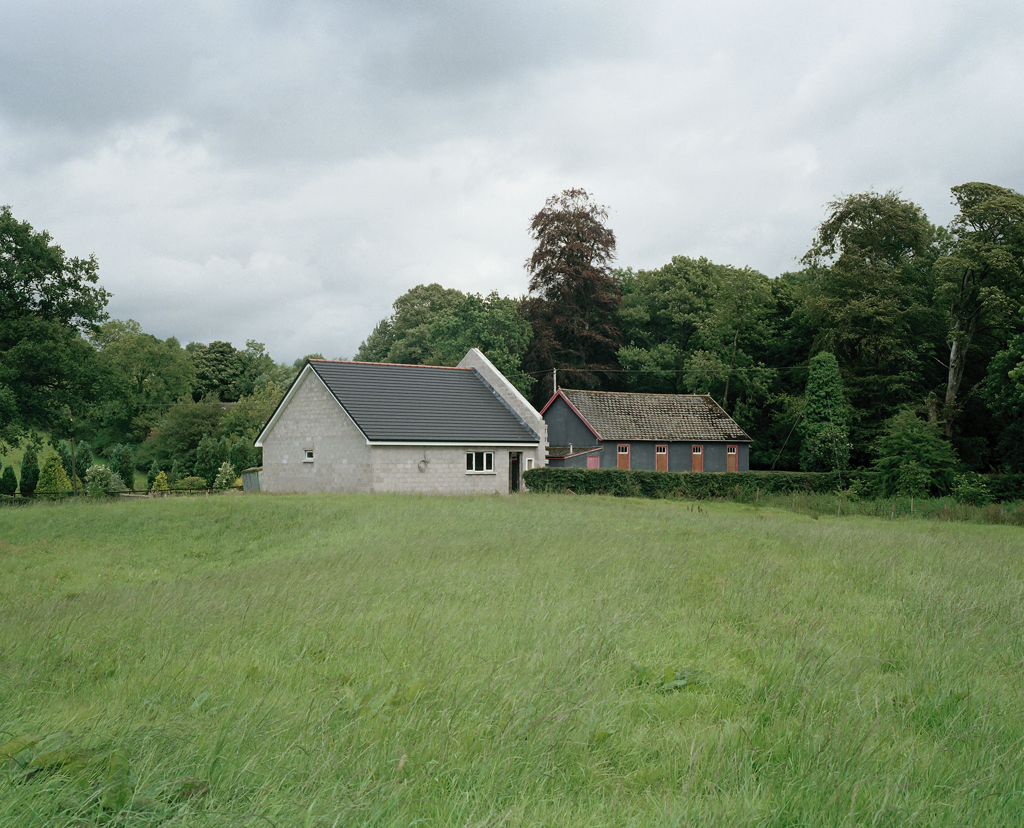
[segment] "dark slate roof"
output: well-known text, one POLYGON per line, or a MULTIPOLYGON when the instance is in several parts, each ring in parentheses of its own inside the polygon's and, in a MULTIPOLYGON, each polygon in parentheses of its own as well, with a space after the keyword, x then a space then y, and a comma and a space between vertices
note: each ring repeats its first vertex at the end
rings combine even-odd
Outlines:
POLYGON ((309 365, 370 441, 486 443, 537 443, 540 439, 496 393, 475 369, 335 361, 310 360, 309 365))
POLYGON ((733 442, 753 442, 750 438, 726 412, 708 395, 687 395, 620 393, 560 389, 560 393, 576 408, 602 440, 728 441, 733 442))

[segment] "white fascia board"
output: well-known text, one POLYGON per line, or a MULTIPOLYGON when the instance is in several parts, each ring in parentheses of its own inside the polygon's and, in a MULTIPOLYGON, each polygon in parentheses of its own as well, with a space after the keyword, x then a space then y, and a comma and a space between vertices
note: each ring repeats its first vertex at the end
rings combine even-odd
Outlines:
POLYGON ((303 370, 295 380, 254 443, 255 447, 263 448, 262 442, 264 437, 273 427, 290 402, 292 397, 306 380, 307 374, 312 374, 345 415, 369 444, 369 440, 352 418, 344 407, 313 369, 311 364, 307 362, 303 370))

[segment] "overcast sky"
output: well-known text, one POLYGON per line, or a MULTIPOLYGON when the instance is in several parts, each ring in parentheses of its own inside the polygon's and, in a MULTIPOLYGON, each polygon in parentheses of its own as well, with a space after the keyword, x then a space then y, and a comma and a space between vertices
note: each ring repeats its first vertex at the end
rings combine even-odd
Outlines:
POLYGON ((146 332, 182 341, 262 341, 277 361, 289 362, 309 352, 349 358, 398 296, 421 282, 518 297, 527 291, 528 221, 553 193, 580 186, 609 208, 621 267, 657 268, 679 254, 756 269, 772 277, 797 268, 829 201, 842 194, 897 189, 941 225, 953 218, 949 187, 979 180, 1024 191, 1024 4, 1021 0, 664 2, 421 0, 178 0, 0 0, 0 201, 74 255, 96 254, 112 317, 136 319, 146 332))

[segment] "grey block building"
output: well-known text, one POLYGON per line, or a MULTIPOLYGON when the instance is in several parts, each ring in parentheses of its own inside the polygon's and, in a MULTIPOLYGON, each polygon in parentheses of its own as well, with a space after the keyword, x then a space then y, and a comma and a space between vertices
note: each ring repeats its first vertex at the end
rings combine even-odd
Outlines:
POLYGON ((752 440, 726 412, 708 395, 678 395, 622 393, 559 389, 541 411, 548 428, 548 465, 554 467, 611 468, 679 472, 749 472, 749 447, 752 440))
POLYGON ((507 493, 521 490, 523 471, 545 464, 546 428, 543 418, 479 350, 471 349, 457 367, 444 367, 318 360, 308 360, 257 439, 256 445, 263 448, 262 492, 418 492, 452 494, 507 493))

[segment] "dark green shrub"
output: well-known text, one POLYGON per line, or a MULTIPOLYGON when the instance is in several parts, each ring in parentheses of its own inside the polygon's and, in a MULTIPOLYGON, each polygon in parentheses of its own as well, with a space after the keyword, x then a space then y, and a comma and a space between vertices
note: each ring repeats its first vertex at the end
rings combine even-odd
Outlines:
POLYGON ((181 478, 181 471, 179 462, 175 459, 172 463, 170 471, 168 475, 168 484, 173 488, 174 484, 181 478))
POLYGON ((147 474, 147 490, 152 490, 155 480, 161 471, 155 459, 154 460, 147 474))
POLYGON ((20 483, 20 490, 23 496, 31 497, 35 492, 39 478, 40 472, 36 447, 30 442, 26 447, 21 466, 20 483))
POLYGON ((18 484, 13 466, 6 466, 0 476, 0 494, 9 496, 13 496, 17 491, 18 484))
POLYGON ((201 477, 206 481, 206 487, 211 487, 216 479, 218 471, 223 463, 227 461, 228 451, 226 441, 217 439, 208 435, 202 438, 196 450, 196 463, 192 473, 196 476, 201 477))
POLYGON ((960 503, 978 507, 985 506, 992 502, 992 495, 982 476, 976 473, 966 473, 958 476, 953 486, 952 493, 955 499, 960 503))
POLYGON ((673 473, 608 469, 544 468, 529 470, 524 476, 525 484, 534 492, 573 492, 577 494, 602 494, 653 498, 660 497, 674 497, 692 499, 732 499, 755 501, 759 495, 799 493, 814 493, 831 494, 856 482, 860 491, 872 489, 872 474, 863 471, 836 473, 790 472, 688 473, 673 473))
POLYGON ((130 489, 134 488, 135 466, 135 454, 131 446, 124 444, 118 444, 108 450, 108 460, 112 473, 118 475, 126 486, 130 489))

